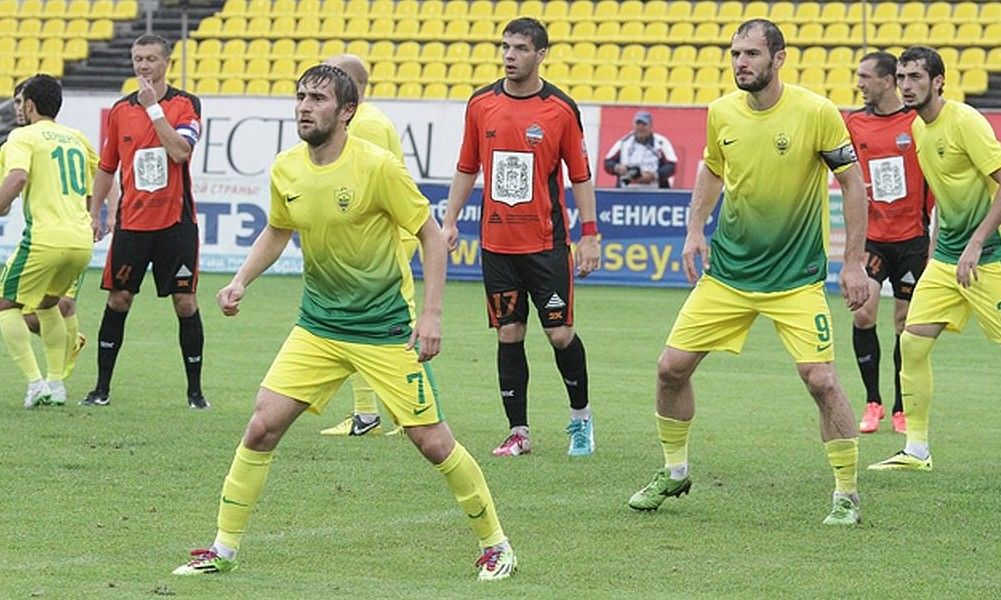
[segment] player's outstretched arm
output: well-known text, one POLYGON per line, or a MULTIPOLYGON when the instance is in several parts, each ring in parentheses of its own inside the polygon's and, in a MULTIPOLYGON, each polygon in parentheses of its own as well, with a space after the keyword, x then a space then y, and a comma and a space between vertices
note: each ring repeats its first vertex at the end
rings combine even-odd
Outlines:
POLYGON ((291 238, 292 230, 281 229, 267 225, 254 243, 245 261, 234 276, 230 283, 217 293, 217 303, 225 316, 235 316, 239 311, 239 304, 243 297, 247 286, 259 276, 278 259, 291 238))
MULTIPOLYGON (((577 255, 575 259, 578 273, 581 277, 585 277, 600 268, 601 253, 600 242, 596 232, 583 232, 577 247, 577 255)), ((575 202, 578 210, 578 217, 581 223, 596 223, 597 214, 596 207, 596 201, 593 182, 589 179, 585 181, 571 184, 575 202)))
POLYGON ((434 218, 429 216, 417 234, 422 249, 423 261, 424 294, 422 308, 407 346, 409 350, 417 344, 419 348, 418 361, 428 361, 440 352, 441 344, 441 316, 443 293, 445 278, 447 249, 443 233, 434 218))
POLYGON ((442 225, 442 229, 447 247, 449 251, 455 250, 458 243, 457 218, 467 201, 475 183, 477 174, 472 174, 456 171, 449 189, 446 211, 442 225))
POLYGON ((856 162, 846 169, 834 174, 842 188, 843 204, 843 212, 845 220, 845 249, 840 281, 847 308, 853 311, 861 307, 868 297, 869 291, 868 277, 864 265, 865 241, 868 211, 865 187, 860 168, 856 162))
POLYGON ((696 259, 700 259, 705 270, 710 264, 709 250, 705 235, 705 229, 708 219, 719 200, 723 187, 723 179, 702 164, 698 170, 693 191, 687 226, 687 232, 682 254, 684 271, 689 283, 695 284, 699 277, 696 259))
MULTIPOLYGON (((983 220, 971 236, 957 263, 957 282, 964 287, 968 287, 978 279, 977 267, 982 253, 983 242, 1001 226, 1001 188, 999 188, 991 205, 983 220)), ((1001 185, 1001 170, 997 170, 990 176, 1001 185)))
POLYGON ((27 182, 28 175, 26 171, 16 167, 9 172, 0 185, 0 215, 6 215, 9 211, 12 203, 20 194, 24 188, 27 182))

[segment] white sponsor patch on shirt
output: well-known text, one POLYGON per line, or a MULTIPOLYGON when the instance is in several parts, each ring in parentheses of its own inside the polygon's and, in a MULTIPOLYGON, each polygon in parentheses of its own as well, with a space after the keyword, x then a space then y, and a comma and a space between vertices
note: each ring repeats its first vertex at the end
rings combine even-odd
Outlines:
POLYGON ((907 195, 904 165, 904 159, 901 155, 869 160, 869 166, 872 194, 873 201, 891 203, 907 195))
POLYGON ((492 166, 491 199, 511 206, 532 201, 534 178, 534 154, 529 152, 493 151, 492 166))
POLYGON ((134 186, 139 190, 150 192, 158 190, 167 186, 168 182, 167 155, 165 149, 161 147, 140 149, 136 151, 133 160, 134 186))

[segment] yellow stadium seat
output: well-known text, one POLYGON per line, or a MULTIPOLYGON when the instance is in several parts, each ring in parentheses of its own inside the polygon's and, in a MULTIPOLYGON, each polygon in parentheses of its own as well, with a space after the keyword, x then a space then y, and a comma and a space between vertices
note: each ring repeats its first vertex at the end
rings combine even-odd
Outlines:
POLYGON ((668 87, 676 88, 677 87, 686 87, 691 88, 694 80, 695 73, 692 67, 685 65, 671 67, 668 78, 668 87))
POLYGON ((720 26, 716 23, 700 23, 696 26, 691 41, 697 44, 712 44, 720 42, 720 26))
POLYGON ((716 21, 720 22, 733 21, 738 21, 742 19, 743 7, 743 3, 735 0, 727 0, 720 3, 717 10, 716 21))
POLYGON ((949 22, 952 17, 952 6, 950 3, 941 1, 930 2, 927 8, 925 16, 926 21, 933 24, 949 22))
MULTIPOLYGON (((307 70, 317 65, 317 62, 313 60, 302 60, 300 61, 293 61, 295 65, 292 74, 291 79, 296 79, 303 73, 307 70)), ((272 71, 274 68, 272 66, 272 71)))
MULTIPOLYGON (((19 5, 18 0, 0 0, 0 15, 7 17, 13 17, 17 15, 19 5)), ((0 94, 6 94, 5 88, 0 88, 0 94)), ((82 15, 86 17, 86 12, 82 15)), ((89 2, 87 6, 89 10, 89 2)))
MULTIPOLYGON (((599 40, 610 39, 618 40, 622 43, 626 43, 637 40, 644 39, 645 29, 645 24, 640 21, 628 21, 623 23, 617 35, 611 38, 604 38, 601 34, 600 25, 599 28, 599 40)), ((658 21, 657 25, 662 25, 658 21)))
POLYGON ((72 38, 65 40, 63 55, 66 60, 81 60, 86 59, 89 55, 89 46, 87 40, 84 38, 72 38))
POLYGON ((693 101, 694 104, 701 105, 708 104, 720 97, 720 88, 717 86, 710 87, 696 88, 693 101))
POLYGON ((595 102, 608 103, 612 103, 616 102, 617 96, 616 88, 612 85, 598 85, 593 88, 591 100, 595 102))
MULTIPOLYGON (((566 63, 577 62, 573 47, 571 44, 564 42, 559 42, 550 45, 547 55, 547 62, 559 62, 566 63)), ((474 56, 476 51, 474 47, 474 56)))
POLYGON ((793 2, 787 0, 772 3, 768 16, 769 20, 777 23, 794 21, 795 9, 793 2))
POLYGON ((258 57, 263 58, 292 58, 296 57, 296 41, 290 38, 283 38, 275 40, 273 43, 264 38, 257 38, 249 41, 247 49, 247 56, 250 58, 258 57))
MULTIPOLYGON (((618 75, 615 81, 618 85, 639 86, 644 85, 644 75, 643 68, 638 64, 626 64, 619 67, 618 71, 618 75)), ((596 79, 602 81, 597 75, 596 70, 596 79)))
POLYGON ((594 69, 591 64, 583 63, 578 63, 571 66, 567 81, 572 85, 577 84, 590 84, 594 79, 593 75, 594 69))
POLYGON ((570 21, 590 20, 594 20, 594 3, 589 0, 573 0, 569 5, 567 16, 570 21))
POLYGON ((597 64, 594 68, 591 80, 593 84, 598 85, 619 82, 619 70, 617 66, 612 64, 597 64))
MULTIPOLYGON (((951 70, 955 70, 959 60, 959 50, 954 47, 940 47, 938 51, 946 68, 946 73, 947 79, 952 79, 952 75, 951 70)), ((993 70, 990 64, 990 56, 988 52, 987 62, 985 64, 989 70, 993 70)))
POLYGON ((823 44, 824 42, 824 26, 816 22, 813 22, 800 25, 795 39, 797 44, 809 46, 823 44))
POLYGON ((465 42, 453 42, 447 46, 444 58, 444 62, 449 64, 458 63, 467 63, 470 61, 471 47, 469 43, 465 42))
POLYGON ((121 94, 127 95, 132 93, 138 91, 139 86, 138 81, 136 77, 129 77, 124 80, 120 90, 121 94))
POLYGON ((887 46, 900 43, 903 33, 900 23, 894 22, 887 22, 879 25, 872 41, 872 44, 878 47, 883 46, 887 46))
POLYGON ((540 0, 523 0, 520 5, 519 10, 519 16, 526 16, 541 19, 544 11, 543 4, 540 0))
POLYGON ((543 16, 543 21, 550 22, 558 20, 568 20, 569 16, 569 3, 565 0, 548 0, 545 4, 543 16))
POLYGON ((988 88, 988 74, 986 70, 982 68, 971 68, 966 70, 962 73, 959 86, 965 95, 974 95, 983 94, 988 88))
POLYGON ((60 79, 64 73, 64 59, 60 56, 48 56, 46 57, 42 57, 39 64, 39 72, 47 74, 60 79))
POLYGON ((252 79, 247 82, 244 93, 248 95, 264 96, 269 94, 271 85, 267 79, 256 78, 258 79, 252 79))
POLYGON ((370 46, 368 41, 364 40, 356 40, 349 41, 344 50, 346 53, 353 54, 362 58, 368 58, 370 46))
POLYGON ((836 1, 830 1, 824 3, 820 13, 819 21, 826 24, 837 23, 845 23, 848 17, 847 12, 847 7, 844 2, 836 1))
POLYGON ((687 0, 672 0, 669 5, 665 21, 676 22, 688 21, 692 19, 692 14, 693 8, 692 3, 687 0))
MULTIPOLYGON (((623 39, 623 42, 627 43, 631 41, 641 41, 648 44, 655 44, 667 42, 671 38, 670 25, 664 21, 651 21, 646 24, 642 33, 639 38, 623 39)), ((679 25, 684 25, 691 27, 691 23, 684 23, 679 25)))
POLYGON ((392 18, 380 17, 372 21, 367 37, 374 39, 388 40, 393 38, 395 22, 392 18))
MULTIPOLYGON (((477 36, 470 36, 470 22, 466 20, 457 20, 459 19, 446 22, 445 31, 441 39, 448 41, 460 41, 470 39, 477 36)), ((493 29, 493 22, 481 21, 478 24, 485 27, 492 37, 493 29)))
POLYGON ((596 62, 597 47, 595 43, 587 41, 583 41, 572 44, 571 58, 569 62, 573 62, 592 63, 596 62))
POLYGON ((109 19, 101 19, 91 23, 87 38, 91 40, 111 40, 114 36, 114 23, 109 19))
POLYGON ((240 57, 224 57, 220 69, 220 77, 235 77, 245 72, 246 66, 246 62, 244 58, 240 57))
POLYGON ((850 88, 837 88, 831 90, 828 95, 829 99, 837 106, 840 108, 849 108, 854 106, 854 91, 850 88))
POLYGON ((849 38, 852 44, 860 44, 862 39, 870 40, 874 38, 876 31, 876 26, 873 22, 868 22, 864 25, 861 23, 856 23, 851 26, 851 31, 849 38))
POLYGON ((908 22, 904 28, 900 41, 907 45, 927 44, 929 41, 929 27, 927 23, 921 22, 908 22))
POLYGON ((403 83, 419 81, 421 76, 421 67, 420 63, 414 62, 406 62, 398 65, 395 77, 396 82, 403 83))
POLYGON ((434 82, 424 85, 422 95, 423 99, 438 100, 447 99, 448 88, 444 83, 438 82, 434 82))
POLYGON ((220 90, 220 83, 218 79, 214 78, 207 78, 205 79, 200 79, 195 83, 194 90, 195 94, 202 95, 217 95, 220 90))
POLYGON ((843 66, 829 68, 825 78, 825 84, 828 89, 846 88, 850 89, 853 85, 853 67, 843 66))
POLYGON ((243 17, 228 17, 223 21, 221 33, 221 37, 226 38, 230 38, 243 37, 247 27, 247 20, 243 17))
POLYGON ((138 3, 134 0, 116 0, 112 17, 115 20, 127 21, 136 19, 138 15, 138 3))
POLYGON ((798 84, 823 95, 826 90, 826 75, 823 67, 809 67, 801 70, 799 74, 798 84))
POLYGON ((802 51, 801 57, 799 63, 803 67, 817 67, 827 65, 827 51, 824 47, 818 46, 811 46, 802 51))
POLYGON ((240 39, 231 39, 225 41, 223 44, 222 50, 220 58, 231 57, 247 56, 247 41, 240 39))
MULTIPOLYGON (((307 35, 298 28, 297 20, 292 16, 287 15, 271 19, 271 17, 256 17, 251 19, 248 23, 248 29, 244 37, 251 38, 267 37, 276 38, 286 38, 290 39, 307 35)), ((310 19, 310 21, 315 21, 315 19, 310 19)))
POLYGON ((697 88, 711 88, 718 91, 721 79, 719 67, 711 66, 713 67, 699 67, 695 74, 692 85, 697 88))
POLYGON ((501 69, 499 65, 491 63, 482 63, 474 67, 472 83, 480 85, 490 83, 498 79, 501 75, 501 69))
MULTIPOLYGON (((1001 47, 995 47, 990 49, 987 53, 984 65, 990 70, 995 71, 1001 70, 1001 47)), ((958 51, 957 56, 945 64, 947 65, 954 65, 958 63, 958 51)), ((943 54, 943 59, 945 59, 945 54, 943 54)))
POLYGON ((15 34, 18 37, 23 37, 38 38, 41 33, 42 23, 40 19, 34 18, 24 18, 19 21, 17 27, 15 34))
POLYGON ((694 4, 691 14, 691 20, 696 23, 716 20, 717 12, 717 3, 712 0, 700 0, 694 4))
POLYGON ((470 59, 473 64, 491 63, 492 64, 500 58, 499 46, 493 43, 487 42, 481 42, 474 45, 472 49, 470 59))
MULTIPOLYGON (((284 59, 276 59, 272 60, 268 69, 264 76, 273 80, 294 80, 307 68, 314 65, 313 61, 308 61, 303 69, 296 60, 289 58, 284 59)), ((224 70, 224 74, 227 74, 224 70)))
POLYGON ((443 14, 444 20, 465 19, 468 17, 468 2, 465 0, 448 0, 445 4, 443 14))
POLYGON ((343 40, 337 39, 328 39, 323 42, 318 58, 326 58, 345 53, 345 44, 343 40))
MULTIPOLYGON (((614 61, 628 64, 642 64, 646 59, 647 50, 645 46, 637 43, 631 43, 620 47, 618 44, 608 44, 613 47, 615 52, 619 52, 619 56, 614 61)), ((601 54, 603 46, 599 48, 599 59, 601 54)), ((611 56, 612 50, 608 50, 609 56, 611 56)))
POLYGON ((839 46, 833 48, 828 51, 826 61, 826 65, 830 67, 854 67, 856 63, 854 56, 854 51, 851 47, 845 46, 839 46))
POLYGON ((247 13, 247 0, 226 0, 221 11, 215 13, 223 17, 236 16, 245 16, 247 13))
POLYGON ((389 82, 380 82, 373 85, 371 96, 379 98, 392 98, 396 97, 396 84, 389 82))
POLYGON ((723 49, 719 46, 704 46, 699 49, 695 60, 693 66, 702 67, 706 66, 717 67, 721 67, 727 64, 723 57, 723 49))
POLYGON ((544 63, 544 79, 548 81, 560 83, 566 82, 569 78, 569 68, 566 63, 558 62, 559 63, 554 62, 552 63, 544 63))
MULTIPOLYGON (((272 73, 271 60, 263 56, 248 59, 245 66, 245 70, 241 76, 252 78, 268 79, 272 73)), ((227 73, 227 77, 237 77, 236 73, 227 73)))
POLYGON ((397 91, 397 97, 404 99, 417 99, 421 97, 422 93, 422 87, 419 83, 413 82, 400 84, 397 91))
POLYGON ((954 101, 961 102, 965 101, 965 95, 963 91, 957 86, 953 85, 954 86, 947 86, 943 91, 943 97, 948 100, 952 100, 954 101))
MULTIPOLYGON (((997 45, 999 40, 1001 40, 1001 12, 999 12, 997 16, 991 21, 984 21, 988 23, 984 26, 982 38, 979 39, 979 44, 993 47, 997 45)), ((988 6, 994 6, 992 5, 985 5, 985 11, 988 6)), ((1001 9, 1001 5, 999 5, 999 9, 1001 9)))
POLYGON ((468 63, 460 62, 449 65, 445 78, 445 82, 451 84, 465 83, 472 80, 472 66, 468 63))
POLYGON ((986 62, 987 57, 984 49, 976 47, 968 47, 961 51, 957 67, 962 71, 969 69, 982 67, 986 62))
POLYGON ((642 19, 643 7, 644 2, 637 0, 625 0, 620 3, 617 18, 621 20, 638 20, 642 19))
POLYGON ((643 49, 646 56, 639 55, 639 58, 634 59, 626 57, 626 50, 637 45, 631 45, 626 47, 623 52, 623 61, 629 61, 636 60, 645 65, 666 65, 670 63, 672 59, 671 54, 671 47, 661 42, 660 44, 652 45, 647 49, 643 49))
POLYGON ((372 44, 368 58, 369 62, 388 61, 392 61, 395 53, 395 46, 392 42, 385 40, 380 40, 372 44))
POLYGON ((224 95, 243 95, 245 91, 245 86, 243 78, 228 78, 223 80, 220 86, 220 93, 224 95))
POLYGON ((619 87, 617 102, 621 104, 640 104, 643 100, 643 90, 640 86, 630 85, 631 86, 619 87))
POLYGON ((247 0, 244 13, 246 17, 270 16, 272 13, 272 4, 271 0, 247 0))
POLYGON ((897 21, 899 13, 899 6, 898 2, 887 1, 883 1, 876 4, 872 11, 872 21, 877 24, 897 21))
POLYGON ((63 18, 67 12, 67 4, 66 0, 46 0, 43 8, 42 17, 45 18, 63 18))
POLYGON ((37 56, 39 53, 41 43, 39 39, 34 37, 29 38, 22 38, 17 41, 17 47, 14 53, 15 57, 28 56, 37 56))
POLYGON ((396 63, 389 61, 382 61, 375 63, 370 72, 370 81, 376 83, 386 81, 394 81, 396 73, 396 63))
POLYGON ((297 93, 295 81, 287 80, 281 80, 272 82, 270 95, 275 96, 286 96, 291 97, 297 93))
MULTIPOLYGON (((204 58, 197 61, 193 74, 196 78, 211 77, 218 77, 221 72, 221 60, 218 58, 204 58)), ((177 73, 181 72, 178 69, 177 73)))
POLYGON ((114 0, 95 0, 91 5, 89 16, 91 20, 106 18, 112 18, 114 11, 114 0))
POLYGON ((319 61, 328 58, 333 55, 324 55, 321 49, 321 45, 319 40, 314 38, 301 40, 297 42, 293 56, 297 60, 311 59, 319 61))
POLYGON ((24 56, 16 59, 14 68, 12 74, 18 79, 34 75, 39 72, 39 60, 37 56, 24 56))
POLYGON ((444 83, 446 78, 447 66, 443 63, 430 63, 425 64, 421 72, 420 81, 425 84, 434 83, 444 83))
MULTIPOLYGON (((222 37, 223 21, 220 17, 207 17, 200 22, 197 30, 192 35, 192 37, 201 39, 222 37)), ((79 19, 75 19, 68 24, 68 29, 72 28, 74 24, 80 22, 89 27, 86 20, 79 19)))
POLYGON ((824 41, 828 44, 841 45, 855 43, 861 43, 861 40, 853 40, 851 37, 851 30, 849 24, 844 22, 835 22, 826 24, 824 31, 824 41))
POLYGON ((952 21, 957 24, 971 22, 978 22, 980 9, 977 3, 970 1, 957 2, 953 8, 951 17, 952 21))
POLYGON ((577 84, 571 86, 569 90, 569 94, 577 103, 586 102, 591 102, 593 91, 591 86, 586 84, 577 84))
POLYGON ((648 87, 643 92, 643 104, 668 104, 668 89, 665 87, 648 87))
POLYGON ((443 0, 425 0, 420 2, 420 20, 434 19, 441 18, 444 12, 444 4, 443 0))
POLYGON ((67 22, 63 35, 67 38, 86 38, 89 33, 90 23, 88 19, 80 18, 76 18, 67 22))
MULTIPOLYGON (((668 20, 669 6, 667 0, 649 0, 643 4, 642 19, 648 22, 657 21, 662 21, 666 22, 668 20)), ((622 91, 620 89, 620 103, 621 101, 622 91)), ((677 3, 687 5, 689 2, 677 3)))
POLYGON ((983 34, 983 30, 980 23, 967 22, 959 24, 954 35, 956 40, 977 40, 982 39, 983 34))
POLYGON ((500 0, 494 3, 492 19, 497 23, 505 24, 519 15, 519 10, 517 0, 500 0))
POLYGON ((421 23, 416 39, 428 41, 443 39, 445 26, 443 21, 439 20, 428 20, 421 23))
POLYGON ((420 21, 414 19, 398 20, 393 34, 392 39, 397 40, 409 41, 417 38, 418 36, 420 25, 420 21))
POLYGON ((598 46, 594 59, 597 63, 607 63, 616 64, 620 61, 621 47, 619 44, 611 43, 603 43, 598 46))
POLYGON ((681 44, 692 43, 695 30, 695 24, 688 22, 679 22, 671 25, 669 33, 663 41, 669 44, 681 44))
POLYGON ((21 0, 18 10, 17 16, 23 19, 26 18, 40 18, 43 13, 43 4, 42 0, 21 0))
POLYGON ((288 0, 294 4, 293 14, 297 17, 310 17, 316 19, 322 14, 321 0, 288 0))
POLYGON ((374 19, 387 18, 392 18, 395 10, 396 3, 392 0, 372 0, 371 4, 368 11, 368 16, 374 19))
MULTIPOLYGON (((222 42, 218 39, 208 39, 197 43, 197 46, 193 48, 194 52, 192 53, 198 58, 217 58, 221 56, 222 52, 222 42)), ((175 44, 175 50, 181 45, 179 44, 175 44)))
POLYGON ((469 7, 468 14, 469 20, 473 22, 480 21, 493 21, 493 15, 494 9, 492 0, 473 0, 469 7))
MULTIPOLYGON (((597 29, 599 25, 593 22, 586 21, 573 24, 572 29, 568 34, 561 35, 556 39, 563 40, 586 41, 594 41, 597 37, 597 29)), ((601 25, 605 25, 604 21, 601 25)), ((617 25, 617 23, 612 24, 617 25)))
POLYGON ((796 7, 796 12, 793 20, 797 23, 801 24, 806 23, 816 23, 820 21, 821 13, 819 2, 810 2, 799 2, 796 7))
POLYGON ((678 88, 674 88, 670 90, 669 100, 669 104, 690 105, 694 104, 694 90, 689 87, 680 87, 678 88))
POLYGON ((371 25, 369 19, 364 17, 352 17, 347 22, 344 29, 345 36, 352 39, 361 38, 367 38, 371 25))
POLYGON ((672 50, 670 64, 673 66, 688 66, 694 63, 697 56, 697 50, 693 45, 685 45, 677 46, 672 50))
POLYGON ((741 4, 746 4, 743 8, 743 12, 736 20, 727 16, 724 20, 721 8, 719 16, 720 20, 732 21, 737 20, 764 19, 769 18, 770 8, 767 2, 757 0, 741 4))
POLYGON ((646 68, 641 83, 643 87, 667 87, 669 79, 669 70, 667 66, 663 65, 653 65, 646 68))
POLYGON ((471 97, 474 90, 473 86, 467 83, 462 83, 450 86, 448 94, 448 99, 459 100, 466 100, 471 97))
POLYGON ((429 42, 422 45, 419 60, 424 63, 435 62, 444 62, 446 50, 445 45, 441 42, 429 42))
POLYGON ((925 20, 925 6, 924 2, 913 1, 909 2, 905 2, 900 8, 900 11, 898 17, 898 21, 906 24, 925 20))

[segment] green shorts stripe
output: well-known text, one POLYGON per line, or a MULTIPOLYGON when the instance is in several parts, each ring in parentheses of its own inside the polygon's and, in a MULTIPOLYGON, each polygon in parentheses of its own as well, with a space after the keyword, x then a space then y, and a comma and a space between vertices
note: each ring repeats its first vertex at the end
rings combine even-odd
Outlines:
POLYGON ((26 235, 25 239, 20 243, 10 267, 4 279, 3 297, 12 301, 16 301, 21 275, 30 255, 30 236, 26 235))

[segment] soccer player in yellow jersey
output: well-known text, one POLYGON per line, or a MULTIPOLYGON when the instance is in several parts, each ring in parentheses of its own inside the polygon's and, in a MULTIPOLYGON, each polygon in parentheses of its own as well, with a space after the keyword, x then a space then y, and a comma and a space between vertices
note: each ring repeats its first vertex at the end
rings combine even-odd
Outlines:
POLYGON ((851 408, 834 370, 832 322, 824 291, 827 268, 826 230, 828 205, 827 172, 832 171, 843 189, 846 226, 846 247, 841 277, 848 307, 855 311, 865 300, 869 291, 862 261, 867 212, 864 185, 847 130, 834 103, 805 89, 780 83, 778 72, 786 57, 783 33, 770 21, 755 18, 740 25, 732 39, 730 54, 738 90, 709 104, 705 160, 697 174, 683 259, 686 276, 696 285, 678 316, 659 361, 656 401, 657 426, 666 462, 650 483, 628 500, 635 510, 655 510, 666 498, 687 493, 691 487, 687 454, 689 431, 694 414, 693 372, 709 351, 739 352, 757 315, 770 317, 819 411, 821 435, 835 478, 833 509, 823 523, 849 526, 860 521, 856 479, 858 434, 851 408), (716 231, 708 248, 703 230, 722 190, 723 202, 716 231), (699 258, 706 270, 700 279, 696 270, 699 258))
POLYGON ((925 125, 923 132, 914 127, 919 163, 936 198, 939 223, 937 242, 933 256, 915 289, 901 339, 901 389, 907 426, 905 449, 887 459, 868 466, 873 470, 931 470, 932 462, 929 447, 929 412, 932 393, 931 349, 942 330, 961 331, 974 312, 987 338, 1001 344, 1001 237, 998 232, 1001 218, 1001 147, 987 119, 971 106, 942 98, 946 72, 941 56, 931 47, 917 46, 907 49, 898 60, 896 75, 904 103, 916 112, 925 125))
POLYGON ((29 381, 24 403, 27 409, 41 404, 65 404, 66 392, 63 383, 67 353, 67 325, 58 307, 59 300, 80 276, 90 260, 93 243, 87 204, 97 164, 96 152, 81 133, 53 122, 62 104, 62 89, 55 79, 46 75, 38 75, 29 80, 22 90, 24 115, 29 125, 12 131, 4 150, 3 166, 5 177, 0 185, 0 213, 5 211, 19 194, 23 200, 26 226, 21 241, 0 272, 0 329, 10 355, 29 381), (31 347, 30 333, 21 313, 24 306, 36 308, 48 374, 44 380, 31 347))
POLYGON ((225 315, 238 313, 247 286, 280 256, 295 230, 299 232, 304 262, 304 286, 299 319, 262 382, 253 413, 221 491, 216 538, 210 549, 193 551, 191 561, 173 571, 179 575, 226 572, 235 568, 235 555, 252 510, 265 484, 275 447, 293 422, 305 411, 319 413, 346 378, 357 371, 366 378, 416 447, 441 473, 478 539, 482 550, 478 563, 481 581, 510 577, 517 561, 499 522, 491 495, 478 464, 456 440, 441 415, 439 392, 428 363, 440 350, 440 314, 445 275, 446 247, 440 228, 402 162, 387 151, 346 133, 357 104, 357 88, 342 70, 323 64, 308 69, 297 82, 296 119, 301 143, 277 156, 271 171, 271 206, 269 221, 234 278, 216 297, 225 315), (419 318, 414 319, 413 282, 408 259, 400 241, 400 227, 419 238, 424 258, 424 303, 419 318))
MULTIPOLYGON (((359 57, 349 54, 330 57, 325 63, 343 70, 354 82, 358 91, 358 106, 349 129, 351 135, 361 138, 389 151, 402 162, 403 155, 398 133, 393 124, 385 114, 372 104, 365 102, 365 92, 368 82, 368 71, 359 57)), ((378 434, 382 432, 381 422, 376 403, 377 396, 369 383, 362 377, 352 377, 352 388, 354 399, 352 415, 337 425, 320 431, 324 435, 341 435, 360 436, 368 434, 378 434)), ((400 232, 406 254, 410 259, 416 251, 418 243, 417 238, 402 228, 400 232)), ((402 433, 402 428, 396 426, 386 434, 393 435, 402 433)))

